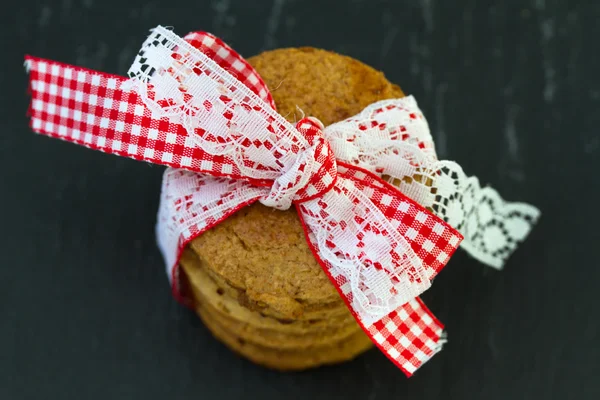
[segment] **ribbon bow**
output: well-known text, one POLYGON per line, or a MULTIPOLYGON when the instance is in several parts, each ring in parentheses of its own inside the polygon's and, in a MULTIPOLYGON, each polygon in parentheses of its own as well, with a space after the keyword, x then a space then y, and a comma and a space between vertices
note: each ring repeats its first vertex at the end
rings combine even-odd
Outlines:
POLYGON ((310 248, 363 329, 380 349, 409 376, 441 348, 443 327, 417 296, 427 289, 462 241, 463 235, 448 222, 469 234, 470 253, 498 268, 539 215, 533 207, 521 204, 505 204, 494 191, 483 191, 475 178, 467 178, 456 163, 437 160, 427 124, 412 97, 376 102, 354 117, 325 128, 316 118, 302 118, 294 127, 276 112, 273 100, 261 77, 242 57, 215 36, 199 31, 181 38, 161 26, 152 31, 129 70, 129 79, 27 56, 32 97, 31 126, 35 131, 102 151, 171 167, 165 171, 157 228, 158 239, 175 292, 178 296, 178 260, 186 244, 241 208, 256 201, 278 209, 297 208, 310 248), (482 200, 491 207, 485 221, 501 225, 511 241, 491 256, 488 248, 476 250, 484 234, 478 225, 469 222, 476 213, 478 223, 482 200), (469 194, 475 203, 465 206, 469 194), (510 226, 512 217, 518 229, 510 226), (387 176, 394 186, 381 178, 387 176), (504 214, 510 208, 510 218, 504 214))

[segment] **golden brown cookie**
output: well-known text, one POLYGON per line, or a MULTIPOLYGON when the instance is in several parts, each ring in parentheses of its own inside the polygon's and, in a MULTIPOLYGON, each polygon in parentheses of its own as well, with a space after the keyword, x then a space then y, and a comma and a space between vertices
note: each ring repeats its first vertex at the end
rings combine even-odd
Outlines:
POLYGON ((302 314, 296 318, 292 318, 288 315, 283 314, 265 304, 251 300, 245 290, 234 287, 219 275, 212 269, 207 267, 208 262, 200 260, 197 254, 189 247, 184 250, 181 263, 184 270, 190 273, 196 285, 200 282, 199 278, 194 276, 197 270, 199 273, 208 275, 213 282, 218 286, 218 295, 234 300, 241 306, 265 316, 287 323, 294 321, 305 321, 314 322, 315 320, 336 318, 342 316, 346 316, 348 311, 344 303, 340 301, 329 302, 317 303, 310 305, 304 305, 302 314))
POLYGON ((317 366, 337 363, 350 360, 372 347, 372 341, 361 331, 343 340, 323 346, 315 346, 298 350, 290 349, 275 349, 271 347, 266 347, 245 341, 232 332, 223 327, 202 305, 198 305, 196 311, 213 335, 236 353, 259 365, 282 371, 307 369, 317 366))
MULTIPOLYGON (((259 364, 278 369, 302 369, 350 359, 372 346, 371 342, 354 321, 339 295, 311 253, 295 210, 279 211, 256 203, 241 210, 191 242, 182 261, 182 271, 188 278, 199 314, 214 335, 235 351, 259 364)), ((271 50, 248 60, 256 69, 271 90, 279 113, 294 123, 304 115, 317 117, 326 125, 357 114, 366 106, 376 101, 404 96, 399 87, 388 82, 382 73, 352 58, 312 48, 271 50)))
POLYGON ((185 271, 193 271, 193 274, 188 274, 196 304, 200 304, 209 311, 217 321, 231 332, 235 332, 238 337, 246 341, 267 347, 271 347, 279 349, 297 349, 308 348, 318 345, 333 344, 361 331, 346 307, 341 307, 338 316, 327 316, 321 319, 305 320, 279 320, 249 309, 240 304, 236 298, 230 296, 221 289, 221 285, 210 276, 191 252, 185 251, 180 262, 185 271))
POLYGON ((315 48, 305 47, 297 48, 279 49, 263 53, 247 60, 256 69, 271 91, 279 113, 293 123, 302 117, 297 108, 299 108, 308 116, 315 116, 326 126, 357 114, 370 104, 383 99, 405 97, 399 87, 389 82, 382 73, 359 61, 350 57, 315 48))
POLYGON ((307 246, 302 227, 295 210, 279 211, 256 204, 241 210, 195 240, 191 242, 190 247, 198 256, 202 263, 232 286, 242 291, 247 306, 267 314, 283 319, 301 319, 308 308, 325 304, 342 307, 343 302, 307 246))

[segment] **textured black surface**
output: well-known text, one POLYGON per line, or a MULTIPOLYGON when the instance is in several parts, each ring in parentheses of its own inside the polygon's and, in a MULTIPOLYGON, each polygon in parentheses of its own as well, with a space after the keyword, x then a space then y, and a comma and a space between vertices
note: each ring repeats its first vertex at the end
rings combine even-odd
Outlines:
POLYGON ((600 362, 598 294, 600 274, 598 209, 600 160, 600 53, 600 3, 596 1, 460 1, 386 1, 256 0, 184 1, 49 0, 7 2, 1 13, 0 141, 0 399, 210 399, 251 398, 330 399, 600 399, 600 362), (495 186, 508 199, 532 202, 544 211, 540 224, 500 274, 459 253, 423 297, 448 328, 450 342, 440 354, 408 380, 375 350, 350 363, 299 374, 280 374, 262 369, 236 357, 214 340, 195 316, 172 300, 153 233, 162 168, 91 151, 30 133, 26 119, 26 76, 21 64, 25 53, 124 75, 149 28, 159 24, 173 26, 180 35, 199 28, 219 35, 245 56, 268 48, 308 45, 330 49, 356 57, 376 67, 418 99, 429 120, 441 156, 459 161, 468 172, 495 186))

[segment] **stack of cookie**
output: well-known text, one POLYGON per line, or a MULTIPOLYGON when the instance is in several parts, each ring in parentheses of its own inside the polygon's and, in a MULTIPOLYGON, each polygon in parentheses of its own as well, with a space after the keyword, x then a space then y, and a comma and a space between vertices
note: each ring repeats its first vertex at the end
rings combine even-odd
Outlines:
POLYGON ((294 212, 275 212, 264 206, 258 205, 243 209, 212 230, 204 234, 201 240, 194 240, 180 261, 189 281, 197 312, 214 335, 235 351, 259 364, 278 369, 302 369, 322 364, 343 361, 371 347, 371 342, 359 327, 307 247, 299 245, 305 240, 298 217, 294 212))
MULTIPOLYGON (((296 210, 278 211, 257 203, 241 210, 191 242, 182 255, 181 271, 198 314, 214 335, 234 351, 258 364, 281 370, 297 370, 349 360, 371 347, 372 343, 356 322, 308 247, 296 210)), ((375 101, 403 96, 400 89, 386 80, 383 74, 351 58, 323 50, 301 48, 270 51, 249 59, 270 88, 280 113, 293 123, 301 117, 298 108, 307 115, 318 117, 325 125, 350 117, 375 101)))

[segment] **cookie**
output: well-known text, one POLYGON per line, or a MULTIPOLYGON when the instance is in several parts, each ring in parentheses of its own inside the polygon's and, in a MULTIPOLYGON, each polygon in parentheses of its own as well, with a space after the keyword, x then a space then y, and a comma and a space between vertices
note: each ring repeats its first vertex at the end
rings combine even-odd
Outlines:
POLYGON ((361 331, 341 341, 323 346, 314 346, 308 349, 292 350, 275 349, 258 345, 246 341, 224 327, 216 320, 211 315, 201 304, 195 309, 206 326, 216 338, 237 354, 255 363, 272 369, 284 371, 295 371, 307 369, 323 365, 333 364, 350 360, 372 347, 372 341, 361 331))
POLYGON ((295 122, 302 116, 298 108, 308 116, 316 117, 326 126, 357 114, 370 104, 384 99, 405 97, 400 88, 387 80, 383 73, 353 58, 324 50, 307 47, 272 50, 247 60, 256 69, 271 91, 279 113, 290 121, 295 122))
POLYGON ((343 308, 343 302, 307 246, 302 227, 295 210, 279 211, 257 203, 239 211, 215 227, 191 242, 190 247, 213 273, 221 277, 232 286, 242 291, 248 306, 283 319, 300 319, 310 308, 328 303, 343 308))
POLYGON ((181 266, 186 271, 194 271, 193 275, 188 273, 190 284, 196 304, 202 304, 224 328, 246 341, 267 347, 279 349, 286 349, 291 348, 298 349, 321 345, 333 344, 361 331, 347 308, 343 307, 339 316, 308 320, 279 320, 249 309, 222 290, 220 285, 207 273, 205 268, 201 267, 191 252, 185 251, 181 259, 181 266))
POLYGON ((223 277, 207 266, 209 263, 207 260, 201 261, 197 254, 187 248, 184 252, 181 264, 184 270, 189 272, 199 285, 201 281, 194 271, 198 270, 198 274, 206 274, 218 287, 219 295, 224 297, 233 299, 242 306, 249 310, 258 312, 260 315, 267 316, 285 323, 289 323, 293 321, 308 321, 312 323, 317 320, 324 319, 334 319, 341 316, 345 316, 349 315, 349 311, 339 297, 335 297, 335 301, 310 304, 302 304, 302 313, 295 318, 288 313, 284 313, 280 312, 282 306, 269 307, 266 303, 252 300, 244 289, 236 287, 230 282, 226 281, 223 277))

